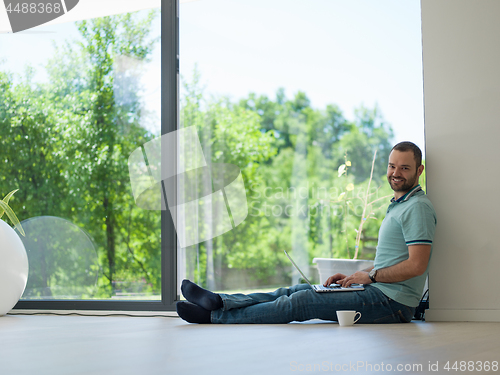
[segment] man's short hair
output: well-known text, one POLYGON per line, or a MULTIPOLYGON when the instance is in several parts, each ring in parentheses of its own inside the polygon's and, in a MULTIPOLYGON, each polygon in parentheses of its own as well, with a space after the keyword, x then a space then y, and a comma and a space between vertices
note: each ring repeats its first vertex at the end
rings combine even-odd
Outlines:
POLYGON ((397 144, 393 147, 391 151, 394 150, 402 152, 405 152, 412 151, 414 155, 414 158, 416 162, 416 166, 417 168, 421 165, 422 161, 422 153, 419 147, 413 143, 411 142, 405 141, 397 144))

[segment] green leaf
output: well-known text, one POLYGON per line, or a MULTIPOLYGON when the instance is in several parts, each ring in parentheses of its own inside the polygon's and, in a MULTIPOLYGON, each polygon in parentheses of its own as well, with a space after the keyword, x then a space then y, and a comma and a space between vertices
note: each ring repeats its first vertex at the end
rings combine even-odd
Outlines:
POLYGON ((3 200, 7 205, 10 199, 19 189, 16 189, 12 191, 8 194, 7 195, 3 200))
MULTIPOLYGON (((20 189, 17 189, 12 191, 3 199, 3 203, 4 201, 8 206, 8 203, 13 194, 19 190, 20 189)), ((4 210, 0 208, 0 219, 3 216, 4 212, 4 210)))
POLYGON ((4 210, 7 215, 17 230, 25 237, 25 233, 17 217, 14 212, 10 207, 10 206, 3 201, 0 201, 0 208, 4 210))

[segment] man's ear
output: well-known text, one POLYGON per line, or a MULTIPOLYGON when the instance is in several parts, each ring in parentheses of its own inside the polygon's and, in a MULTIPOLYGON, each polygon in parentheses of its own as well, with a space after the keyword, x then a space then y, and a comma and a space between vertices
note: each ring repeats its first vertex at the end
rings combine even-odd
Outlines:
POLYGON ((422 164, 417 168, 417 173, 419 178, 420 177, 424 170, 424 165, 422 164))

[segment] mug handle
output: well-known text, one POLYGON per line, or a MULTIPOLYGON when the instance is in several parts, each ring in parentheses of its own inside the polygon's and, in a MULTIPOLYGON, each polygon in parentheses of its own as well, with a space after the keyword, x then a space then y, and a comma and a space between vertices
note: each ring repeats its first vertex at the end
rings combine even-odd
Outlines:
POLYGON ((357 322, 361 317, 361 313, 360 312, 356 312, 355 317, 354 315, 355 319, 358 314, 359 314, 358 318, 354 320, 353 324, 357 322))

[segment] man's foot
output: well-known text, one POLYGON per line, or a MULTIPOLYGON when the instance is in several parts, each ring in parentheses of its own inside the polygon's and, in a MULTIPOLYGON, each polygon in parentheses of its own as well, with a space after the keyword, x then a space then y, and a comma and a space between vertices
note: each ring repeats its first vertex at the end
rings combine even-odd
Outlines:
POLYGON ((177 302, 176 307, 177 312, 179 316, 184 320, 190 323, 195 323, 204 324, 211 323, 210 315, 211 317, 211 312, 195 304, 188 302, 180 301, 182 302, 177 302))
POLYGON ((188 301, 197 305, 209 311, 217 310, 223 307, 223 303, 221 297, 217 294, 202 288, 186 279, 182 281, 181 290, 183 295, 188 301))

